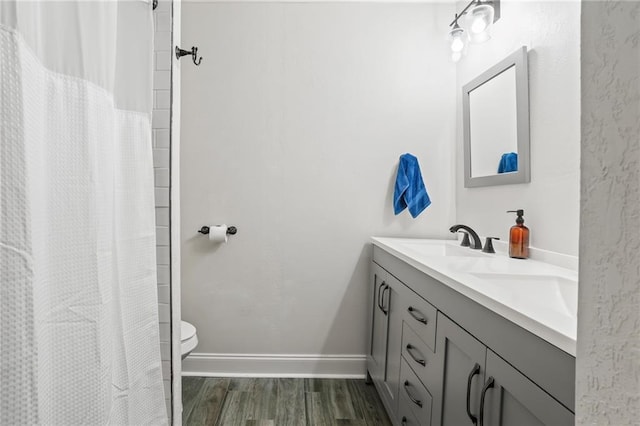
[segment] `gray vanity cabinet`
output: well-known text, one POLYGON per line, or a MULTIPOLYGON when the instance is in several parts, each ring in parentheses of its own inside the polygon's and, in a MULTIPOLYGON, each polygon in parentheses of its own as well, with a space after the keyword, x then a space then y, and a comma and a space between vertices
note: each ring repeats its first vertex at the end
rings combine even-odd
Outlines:
POLYGON ((371 342, 367 366, 370 375, 394 425, 441 426, 525 426, 532 425, 567 426, 574 424, 575 374, 575 358, 544 340, 456 291, 433 277, 414 268, 395 256, 374 246, 371 284, 371 342))
POLYGON ((481 426, 513 426, 546 425, 558 426, 573 425, 574 415, 525 376, 444 315, 439 312, 437 334, 438 362, 442 367, 442 391, 438 396, 442 399, 436 400, 434 414, 435 423, 445 426, 461 426, 477 424, 481 426))
POLYGON ((402 330, 402 313, 399 308, 400 298, 397 290, 402 284, 376 264, 373 264, 371 279, 373 294, 371 295, 370 316, 371 332, 369 350, 367 358, 367 370, 390 416, 393 417, 397 409, 398 385, 400 374, 400 361, 402 330))

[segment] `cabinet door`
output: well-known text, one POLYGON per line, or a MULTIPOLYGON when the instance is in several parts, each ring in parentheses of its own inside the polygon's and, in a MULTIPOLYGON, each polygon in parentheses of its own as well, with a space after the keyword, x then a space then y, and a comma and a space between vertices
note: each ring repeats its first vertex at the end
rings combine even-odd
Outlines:
POLYGON ((483 401, 481 426, 537 426, 541 425, 564 426, 574 425, 574 414, 513 367, 493 352, 488 349, 486 364, 486 379, 483 391, 484 395, 483 401))
POLYGON ((486 351, 486 347, 475 338, 438 311, 436 344, 437 348, 436 356, 437 362, 442 370, 442 381, 437 391, 433 391, 434 402, 433 424, 447 426, 472 426, 476 424, 479 413, 479 398, 484 380, 484 370, 486 351))
POLYGON ((388 324, 388 316, 383 304, 384 300, 384 293, 387 286, 386 278, 387 274, 383 269, 376 264, 372 262, 371 275, 371 284, 372 294, 370 297, 371 302, 370 311, 370 340, 369 351, 367 359, 367 368, 372 380, 377 383, 384 381, 386 359, 388 324))
POLYGON ((397 410, 399 389, 402 342, 402 321, 401 298, 397 288, 404 285, 393 277, 389 275, 387 278, 388 291, 384 292, 385 296, 383 303, 388 313, 388 328, 387 347, 386 366, 384 380, 384 387, 389 404, 390 414, 392 418, 397 410))

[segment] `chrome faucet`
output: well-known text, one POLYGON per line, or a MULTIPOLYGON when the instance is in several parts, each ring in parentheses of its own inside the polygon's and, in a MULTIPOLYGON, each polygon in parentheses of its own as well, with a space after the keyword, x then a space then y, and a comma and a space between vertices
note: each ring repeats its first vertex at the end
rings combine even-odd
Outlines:
POLYGON ((449 227, 450 232, 455 233, 462 229, 462 230, 466 231, 471 238, 472 242, 471 243, 470 248, 475 249, 482 249, 482 243, 480 238, 474 230, 468 226, 460 224, 449 227))

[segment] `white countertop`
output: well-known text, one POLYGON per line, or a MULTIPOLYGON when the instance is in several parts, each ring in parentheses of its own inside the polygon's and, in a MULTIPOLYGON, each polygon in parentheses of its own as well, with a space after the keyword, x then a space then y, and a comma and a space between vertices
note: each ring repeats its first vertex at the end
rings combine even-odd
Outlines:
POLYGON ((502 253, 486 254, 481 251, 459 246, 459 242, 454 240, 440 240, 372 237, 373 244, 446 285, 570 354, 576 356, 578 274, 573 270, 534 260, 513 259, 502 253))

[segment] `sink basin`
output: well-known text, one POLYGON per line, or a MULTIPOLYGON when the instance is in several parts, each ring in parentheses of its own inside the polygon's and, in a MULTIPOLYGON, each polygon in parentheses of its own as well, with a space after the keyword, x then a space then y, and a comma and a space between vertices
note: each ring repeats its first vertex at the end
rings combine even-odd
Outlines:
POLYGON ((404 240, 398 244, 417 255, 424 257, 447 257, 451 256, 460 257, 485 257, 488 255, 478 250, 471 249, 468 247, 463 247, 447 241, 440 241, 418 240, 413 241, 409 240, 404 240))
POLYGON ((472 276, 484 280, 487 287, 500 293, 501 297, 507 297, 506 302, 525 310, 541 310, 571 318, 577 318, 577 308, 578 286, 576 281, 558 276, 552 275, 517 274, 506 273, 470 272, 472 276), (517 288, 520 291, 509 291, 517 288))

